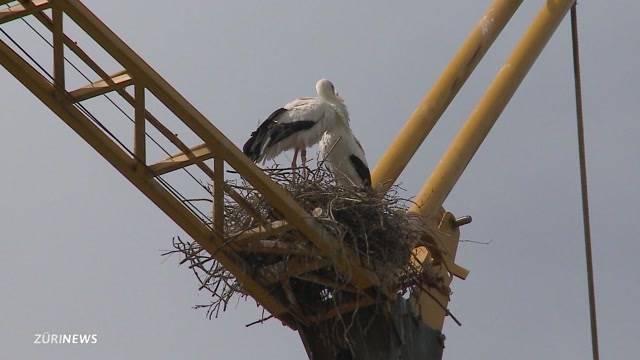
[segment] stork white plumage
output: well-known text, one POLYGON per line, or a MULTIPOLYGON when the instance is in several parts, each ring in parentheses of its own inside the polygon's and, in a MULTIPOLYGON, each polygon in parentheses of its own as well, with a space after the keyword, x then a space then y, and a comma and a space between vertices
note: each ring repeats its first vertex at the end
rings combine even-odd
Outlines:
POLYGON ((295 150, 291 168, 296 168, 297 153, 301 151, 301 159, 304 165, 306 161, 306 148, 318 143, 325 132, 339 126, 348 128, 349 119, 347 109, 342 98, 337 93, 334 86, 329 80, 321 79, 316 84, 317 97, 306 97, 298 98, 273 112, 251 135, 250 139, 243 145, 243 152, 255 162, 265 161, 275 157, 284 151, 291 149, 295 150))
POLYGON ((334 175, 337 184, 344 185, 351 185, 366 188, 371 188, 371 181, 370 172, 363 148, 357 139, 353 134, 350 128, 346 127, 337 127, 325 133, 319 143, 320 154, 320 158, 326 163, 328 168, 334 175))

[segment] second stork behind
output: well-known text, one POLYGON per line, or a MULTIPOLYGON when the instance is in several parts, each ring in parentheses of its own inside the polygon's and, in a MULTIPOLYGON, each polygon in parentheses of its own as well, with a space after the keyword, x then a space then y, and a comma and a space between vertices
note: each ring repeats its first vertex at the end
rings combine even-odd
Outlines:
POLYGON ((371 189, 371 177, 364 151, 364 149, 348 127, 339 127, 331 131, 327 131, 323 136, 319 144, 320 154, 320 159, 326 163, 328 168, 334 175, 337 184, 342 185, 348 185, 360 187, 367 189, 371 189))

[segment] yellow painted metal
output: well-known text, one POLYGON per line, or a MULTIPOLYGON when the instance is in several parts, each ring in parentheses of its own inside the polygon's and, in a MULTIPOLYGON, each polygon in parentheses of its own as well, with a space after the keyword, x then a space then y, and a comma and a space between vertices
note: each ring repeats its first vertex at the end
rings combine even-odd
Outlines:
MULTIPOLYGON (((452 272, 448 264, 452 263, 455 258, 457 250, 459 238, 459 229, 454 226, 454 217, 450 212, 445 212, 431 218, 434 220, 439 219, 437 226, 436 224, 437 234, 436 239, 443 253, 443 263, 438 266, 434 266, 434 270, 444 279, 445 285, 449 286, 452 282, 453 276, 452 272)), ((442 330, 446 313, 442 306, 447 306, 449 299, 449 294, 445 294, 434 289, 428 289, 428 295, 424 290, 420 292, 414 300, 420 312, 422 320, 425 324, 434 329, 442 330)), ((429 256, 425 261, 433 261, 429 256)))
MULTIPOLYGON (((542 8, 476 107, 427 181, 421 189, 410 211, 420 214, 426 218, 436 217, 444 200, 487 135, 493 125, 561 21, 575 0, 548 0, 542 8)), ((445 313, 441 306, 449 302, 448 296, 438 293, 431 294, 439 301, 434 301, 432 297, 424 293, 418 295, 418 302, 424 323, 436 329, 442 329, 445 313)), ((455 259, 459 240, 459 232, 454 226, 454 217, 447 212, 438 228, 450 236, 439 237, 441 244, 445 251, 445 260, 451 262, 455 259)), ((446 278, 449 284, 452 279, 445 263, 439 270, 440 274, 446 278)))
POLYGON ((464 125, 461 129, 429 178, 424 184, 416 198, 412 211, 428 216, 439 209, 497 119, 537 58, 561 21, 575 0, 547 0, 535 19, 528 29, 494 79, 464 125))
POLYGON ((267 238, 293 229, 286 221, 279 220, 271 223, 267 226, 259 226, 252 229, 228 236, 227 242, 228 240, 232 246, 236 245, 241 246, 246 245, 261 239, 267 238))
POLYGON ((188 152, 182 152, 173 155, 164 160, 150 166, 151 170, 157 175, 161 175, 173 171, 207 160, 213 157, 205 143, 197 146, 190 148, 188 152))
POLYGON ((53 54, 54 84, 60 94, 64 93, 66 88, 65 83, 64 45, 63 40, 63 13, 58 7, 53 7, 52 12, 52 21, 53 27, 52 32, 53 36, 53 54))
POLYGON ((425 96, 375 167, 372 173, 372 180, 375 188, 386 192, 393 184, 460 89, 506 24, 521 4, 523 0, 493 0, 486 11, 431 89, 425 96))
MULTIPOLYGON (((44 103, 80 135, 97 151, 124 175, 190 235, 208 251, 217 254, 216 258, 240 280, 255 297, 271 313, 288 322, 287 318, 288 309, 274 298, 248 272, 248 268, 239 257, 218 249, 222 243, 222 239, 217 237, 213 234, 177 200, 153 179, 153 175, 145 168, 138 167, 133 159, 120 148, 100 130, 93 125, 84 115, 71 105, 73 99, 69 97, 65 100, 48 81, 3 42, 0 42, 0 63, 44 103)), ((51 20, 41 13, 36 13, 37 17, 50 28, 54 28, 51 20)))
POLYGON ((145 107, 145 87, 141 84, 136 84, 134 91, 135 96, 134 115, 134 153, 136 157, 142 164, 146 164, 146 130, 145 107))
POLYGON ((271 205, 287 218, 288 222, 298 230, 324 254, 334 260, 339 271, 349 275, 355 285, 363 289, 380 284, 378 278, 373 272, 363 268, 355 256, 321 226, 294 200, 288 192, 275 183, 249 160, 245 155, 167 82, 78 0, 59 0, 65 14, 71 18, 91 37, 115 59, 126 68, 136 81, 142 80, 148 90, 180 119, 197 135, 201 138, 214 153, 219 149, 224 149, 224 159, 263 195, 271 205))
POLYGON ((80 111, 68 101, 60 101, 53 86, 39 73, 2 41, 0 41, 0 63, 29 90, 63 120, 87 142, 162 210, 168 215, 194 239, 210 253, 216 253, 217 260, 233 273, 248 291, 271 313, 282 318, 283 322, 287 320, 288 309, 271 295, 249 272, 248 267, 239 257, 220 248, 224 240, 218 237, 196 217, 188 211, 182 203, 175 198, 156 181, 146 167, 136 167, 136 161, 132 158, 99 129, 80 111))
POLYGON ((470 272, 469 270, 453 262, 453 259, 446 264, 446 266, 449 272, 459 278, 459 279, 466 280, 470 272))
POLYGON ((51 7, 52 2, 47 0, 34 0, 20 4, 13 5, 7 8, 0 9, 0 24, 2 24, 26 16, 36 13, 51 7))
MULTIPOLYGON (((148 197, 207 251, 215 256, 218 261, 236 276, 243 288, 272 314, 291 325, 293 320, 302 321, 297 313, 272 296, 268 287, 274 280, 264 279, 260 274, 270 274, 271 278, 285 274, 301 274, 331 264, 361 291, 380 284, 373 272, 361 266, 355 256, 305 212, 287 192, 271 180, 201 114, 81 3, 75 0, 56 0, 54 20, 41 11, 30 12, 54 33, 56 86, 52 84, 8 46, 0 40, 0 63, 34 94, 148 197), (269 272, 278 268, 263 269, 256 275, 233 248, 223 246, 225 236, 222 221, 224 192, 256 218, 257 223, 269 229, 270 225, 236 192, 224 183, 224 162, 229 165, 257 189, 286 219, 288 225, 296 229, 315 245, 312 258, 286 263, 281 264, 284 272, 277 273, 269 272), (144 138, 145 120, 181 150, 186 158, 214 180, 214 230, 191 212, 177 197, 162 186, 152 168, 145 164, 145 143, 144 138), (134 107, 134 157, 122 148, 77 108, 76 102, 108 92, 115 91, 134 107), (145 108, 145 92, 153 95, 169 109, 204 142, 205 154, 195 154, 145 108), (123 67, 124 71, 116 76, 109 76, 72 40, 62 32, 62 15, 72 20, 123 67), (74 53, 102 78, 84 89, 68 93, 64 91, 63 44, 74 53), (214 155, 214 170, 203 161, 210 155, 214 155), (125 91, 123 87, 135 84, 134 96, 125 91), (315 257, 318 252, 324 257, 315 257)), ((26 10, 32 7, 27 0, 19 0, 26 10)))
MULTIPOLYGON (((358 263, 353 255, 331 236, 291 198, 290 194, 273 182, 203 116, 106 26, 77 0, 56 0, 53 21, 25 1, 19 0, 24 6, 12 13, 0 13, 0 21, 33 14, 54 33, 54 73, 57 79, 55 87, 4 43, 0 41, 0 63, 82 137, 191 236, 237 277, 247 291, 270 312, 288 323, 293 318, 301 321, 299 312, 293 311, 270 294, 267 285, 284 280, 283 276, 298 276, 331 263, 325 258, 310 258, 294 257, 289 263, 280 263, 261 269, 258 276, 248 271, 249 267, 233 249, 223 247, 224 235, 220 219, 223 189, 241 205, 243 199, 222 184, 224 162, 243 176, 285 217, 288 225, 294 227, 313 243, 325 257, 332 258, 338 271, 350 275, 355 286, 362 289, 379 284, 376 276, 358 263), (159 184, 151 168, 140 164, 109 138, 72 104, 73 98, 64 94, 63 43, 102 77, 101 89, 116 91, 136 109, 135 152, 138 156, 145 151, 139 149, 144 128, 138 121, 146 119, 182 151, 188 161, 192 161, 214 180, 215 232, 190 212, 183 204, 159 184), (127 79, 116 79, 107 75, 99 66, 62 32, 62 12, 75 22, 126 69, 127 79), (144 98, 139 92, 148 90, 165 105, 204 142, 205 154, 196 155, 144 108, 144 98), (135 79, 135 99, 123 89, 122 83, 130 84, 131 78, 135 79), (212 153, 215 157, 213 170, 203 162, 212 153)), ((495 0, 438 82, 428 94, 396 140, 404 144, 386 155, 373 173, 380 190, 393 183, 408 161, 521 2, 495 0)), ((567 1, 549 1, 536 22, 543 23, 532 27, 526 35, 535 55, 526 55, 524 60, 515 55, 490 88, 507 72, 514 79, 503 80, 506 85, 498 85, 497 93, 482 101, 490 104, 473 113, 470 123, 478 111, 485 111, 492 124, 531 65, 562 17, 554 18, 560 6, 567 1)), ((418 206, 411 209, 429 218, 435 213, 459 176, 484 137, 485 133, 473 149, 474 141, 456 139, 455 144, 471 144, 454 156, 451 164, 440 169, 447 179, 435 181, 437 190, 445 194, 440 198, 421 190, 418 206)), ((446 251, 446 258, 441 270, 444 276, 454 272, 467 276, 464 270, 453 266, 459 233, 453 225, 453 215, 446 213, 437 227, 446 235, 439 236, 446 251)), ((437 311, 423 311, 424 320, 435 328, 441 328, 443 315, 437 311)), ((417 300, 423 308, 434 308, 424 294, 417 300)), ((43 8, 50 6, 48 1, 35 1, 43 8)), ((491 126, 474 124, 488 133, 491 126)), ((526 51, 519 48, 528 45, 519 45, 514 53, 526 51)), ((268 232, 269 226, 256 217, 268 232)))
POLYGON ((106 80, 102 79, 96 81, 78 89, 71 91, 70 94, 74 102, 79 102, 111 92, 119 89, 123 89, 133 84, 134 82, 131 76, 127 72, 126 70, 122 70, 110 76, 106 80))
MULTIPOLYGON (((97 74, 110 86, 114 88, 119 95, 132 106, 137 106, 135 99, 123 88, 116 85, 112 77, 121 73, 109 76, 84 50, 79 47, 77 43, 63 33, 64 45, 97 74)), ((155 116, 145 109, 144 111, 145 119, 159 131, 164 136, 184 154, 190 159, 192 159, 189 147, 183 142, 155 116)), ((225 193, 257 220, 258 224, 267 224, 262 217, 249 202, 244 199, 239 193, 229 186, 225 185, 225 193)), ((206 155, 187 165, 194 164, 211 178, 214 178, 213 170, 203 161, 213 156, 205 144, 199 145, 206 148, 206 155)), ((43 12, 36 12, 31 14, 48 29, 53 32, 54 30, 52 19, 43 12)), ((23 4, 28 6, 28 0, 18 0, 23 4)), ((181 167, 170 169, 162 169, 166 172, 175 170, 181 167)), ((152 168, 152 173, 156 176, 160 174, 155 173, 152 168)), ((195 151, 195 147, 190 150, 195 151)))
POLYGON ((221 234, 224 234, 224 160, 221 156, 217 156, 214 160, 214 169, 213 188, 213 203, 214 201, 213 214, 214 230, 221 234))

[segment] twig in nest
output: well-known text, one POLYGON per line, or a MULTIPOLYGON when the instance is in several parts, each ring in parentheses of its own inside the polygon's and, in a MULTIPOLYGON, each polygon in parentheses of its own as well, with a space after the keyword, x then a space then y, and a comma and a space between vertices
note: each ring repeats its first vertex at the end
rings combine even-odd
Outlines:
POLYGON ((265 318, 262 318, 260 319, 245 325, 245 327, 249 327, 257 324, 261 324, 270 319, 274 317, 274 315, 270 315, 265 318))
POLYGON ((491 240, 486 242, 471 240, 459 240, 460 243, 470 243, 483 245, 487 245, 491 244, 493 240, 491 240))
MULTIPOLYGON (((300 173, 294 174, 298 181, 292 182, 294 170, 276 167, 263 169, 271 179, 287 190, 305 211, 315 216, 315 220, 345 248, 350 249, 362 265, 378 275, 382 287, 398 289, 400 294, 422 286, 433 287, 445 292, 449 289, 428 263, 421 266, 419 271, 413 267, 410 260, 412 251, 417 245, 423 245, 434 255, 439 254, 440 250, 435 242, 428 239, 426 225, 422 218, 407 213, 410 202, 398 196, 397 187, 392 187, 390 192, 381 194, 351 186, 336 185, 332 174, 322 166, 315 169, 307 169, 306 176, 300 173)), ((332 280, 324 284, 302 279, 290 278, 290 289, 284 289, 279 282, 268 284, 270 292, 284 304, 298 303, 301 315, 320 314, 332 310, 336 304, 354 303, 354 293, 345 290, 350 283, 350 274, 336 272, 333 266, 322 265, 305 271, 312 278, 322 278, 332 280)), ((184 242, 178 237, 174 242, 174 250, 168 253, 180 253, 197 278, 200 289, 211 293, 211 303, 195 307, 206 308, 208 317, 218 316, 221 311, 225 311, 233 298, 246 298, 246 294, 233 275, 221 266, 215 259, 216 253, 210 254, 193 242, 184 242)), ((318 259, 290 254, 267 252, 256 247, 244 248, 241 252, 234 247, 235 236, 225 238, 220 248, 232 249, 247 265, 247 273, 257 274, 274 264, 287 264, 310 262, 318 259)), ((237 192, 256 213, 268 224, 285 219, 264 197, 247 182, 241 178, 226 182, 226 186, 237 192)), ((256 230, 259 221, 242 205, 225 196, 224 219, 225 234, 240 234, 256 230)), ((316 248, 297 231, 291 230, 271 233, 260 240, 276 241, 286 246, 316 248)), ((342 327, 346 332, 351 325, 344 323, 342 327)))

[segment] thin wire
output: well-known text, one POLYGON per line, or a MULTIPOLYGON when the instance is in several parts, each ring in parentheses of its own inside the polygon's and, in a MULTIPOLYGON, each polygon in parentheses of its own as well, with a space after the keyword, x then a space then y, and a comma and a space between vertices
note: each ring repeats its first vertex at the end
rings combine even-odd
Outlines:
MULTIPOLYGON (((101 95, 106 98, 113 106, 133 123, 136 121, 113 100, 106 94, 101 95)), ((19 19, 41 38, 46 43, 53 48, 53 44, 32 25, 24 18, 19 19)), ((210 194, 209 188, 198 179, 186 168, 181 169, 188 174, 197 184, 210 194)), ((86 75, 71 61, 65 56, 64 60, 82 76, 87 81, 91 82, 92 80, 86 75)), ((168 156, 172 156, 157 140, 148 133, 145 132, 146 137, 148 138, 160 149, 168 156)), ((52 76, 30 56, 6 33, 4 34, 11 39, 14 44, 18 47, 45 73, 53 80, 52 76)))
MULTIPOLYGON (((133 152, 129 149, 105 126, 87 109, 82 104, 76 103, 74 105, 92 120, 98 126, 104 131, 126 151, 133 156, 133 152)), ((1 32, 27 57, 53 82, 54 80, 53 76, 33 57, 8 34, 4 29, 0 28, 0 32, 1 32)))
MULTIPOLYGON (((19 19, 24 23, 34 32, 46 43, 53 49, 53 45, 49 39, 48 39, 24 18, 19 19)), ((135 120, 125 111, 112 99, 106 94, 101 95, 106 98, 115 108, 127 118, 130 122, 135 123, 135 120)), ((146 137, 149 139, 160 149, 168 156, 170 157, 171 153, 164 147, 153 137, 147 132, 145 132, 146 137)), ((92 81, 89 77, 82 72, 74 63, 65 56, 64 55, 64 60, 74 69, 86 80, 90 82, 92 81)), ((210 194, 209 188, 198 179, 186 168, 181 169, 188 174, 197 184, 210 194)), ((46 71, 41 66, 41 70, 46 71)))
POLYGON ((599 360, 599 351, 597 329, 595 294, 591 238, 588 196, 585 148, 583 117, 583 110, 581 84, 581 76, 579 56, 579 47, 577 21, 577 2, 571 7, 571 25, 573 56, 575 90, 578 140, 582 204, 584 233, 587 273, 590 319, 592 350, 594 360, 599 360))
POLYGON ((210 222, 209 217, 205 214, 199 208, 194 205, 181 193, 167 181, 160 176, 157 176, 156 179, 159 182, 171 193, 181 201, 187 208, 206 225, 209 226, 210 222))
MULTIPOLYGON (((157 178, 162 185, 184 204, 187 209, 204 223, 208 225, 208 216, 202 212, 199 208, 188 201, 186 197, 165 180, 158 176, 157 178)), ((82 112, 124 150, 131 156, 136 158, 136 155, 123 143, 94 115, 83 105, 79 103, 75 103, 74 106, 82 112)), ((6 36, 24 55, 32 61, 34 65, 40 69, 51 81, 55 80, 49 71, 48 71, 18 43, 4 29, 0 28, 0 32, 6 36)), ((209 189, 205 187, 190 173, 185 169, 183 169, 199 184, 204 187, 208 193, 209 189)), ((154 140, 154 141, 162 150, 162 147, 154 140)), ((51 44, 45 39, 47 43, 51 44)), ((65 58, 68 62, 70 61, 65 58)), ((147 134, 152 139, 151 137, 147 134)))
POLYGON ((54 81, 53 76, 42 66, 20 45, 7 33, 4 29, 0 28, 0 32, 2 32, 17 48, 35 64, 41 71, 49 77, 51 81, 54 81))
MULTIPOLYGON (((124 144, 85 107, 81 104, 74 104, 83 112, 125 150, 133 157, 136 158, 138 157, 124 144)), ((203 213, 199 208, 187 201, 185 196, 178 191, 165 180, 163 178, 161 182, 171 192, 190 208, 191 212, 207 220, 208 216, 203 213)), ((23 48, 8 34, 4 30, 0 29, 10 40, 17 47, 45 74, 49 77, 51 81, 54 81, 53 76, 42 66, 23 48)), ((24 18, 19 19, 39 37, 53 49, 53 43, 48 39, 24 18)), ((107 94, 103 94, 104 97, 131 122, 135 124, 135 120, 128 114, 112 99, 107 94)), ((181 169, 203 189, 210 194, 210 190, 202 181, 198 179, 186 168, 181 169)), ((64 60, 86 80, 90 82, 93 81, 86 75, 70 60, 64 55, 64 60)), ((168 156, 171 156, 170 152, 168 151, 153 137, 149 133, 145 132, 146 137, 149 139, 168 156)))

